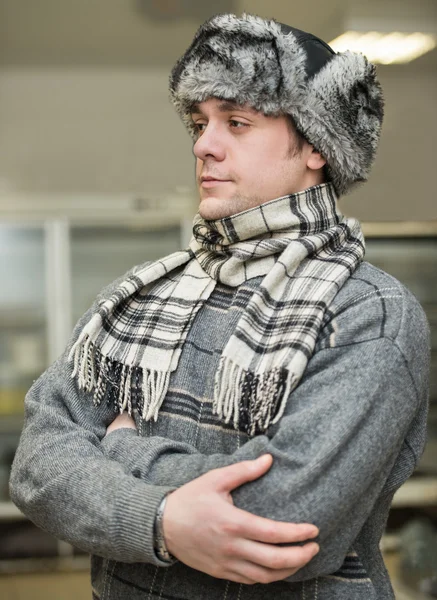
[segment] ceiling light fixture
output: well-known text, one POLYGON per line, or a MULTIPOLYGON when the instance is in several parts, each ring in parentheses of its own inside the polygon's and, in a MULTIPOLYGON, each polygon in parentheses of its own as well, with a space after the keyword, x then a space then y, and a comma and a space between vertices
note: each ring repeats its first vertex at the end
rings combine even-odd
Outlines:
POLYGON ((343 52, 346 50, 363 53, 371 62, 385 64, 395 64, 408 63, 433 49, 437 46, 437 36, 418 32, 412 33, 396 32, 386 33, 375 31, 362 32, 360 31, 348 31, 331 42, 330 45, 336 52, 343 52))

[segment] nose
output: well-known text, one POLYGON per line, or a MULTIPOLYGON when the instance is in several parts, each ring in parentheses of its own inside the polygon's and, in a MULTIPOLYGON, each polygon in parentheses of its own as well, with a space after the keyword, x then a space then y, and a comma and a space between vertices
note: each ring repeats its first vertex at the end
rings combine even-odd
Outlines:
POLYGON ((219 127, 210 122, 209 122, 194 145, 193 150, 194 155, 199 159, 203 161, 207 160, 208 158, 212 158, 219 162, 225 159, 225 148, 223 136, 220 132, 219 127))

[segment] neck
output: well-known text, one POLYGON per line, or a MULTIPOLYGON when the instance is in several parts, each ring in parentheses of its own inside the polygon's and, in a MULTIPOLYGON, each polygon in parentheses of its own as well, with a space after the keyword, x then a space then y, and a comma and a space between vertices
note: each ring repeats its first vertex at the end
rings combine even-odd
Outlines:
POLYGON ((316 170, 311 169, 307 169, 307 171, 303 177, 302 181, 300 183, 300 191, 304 191, 312 187, 329 182, 326 180, 324 168, 321 168, 316 170))

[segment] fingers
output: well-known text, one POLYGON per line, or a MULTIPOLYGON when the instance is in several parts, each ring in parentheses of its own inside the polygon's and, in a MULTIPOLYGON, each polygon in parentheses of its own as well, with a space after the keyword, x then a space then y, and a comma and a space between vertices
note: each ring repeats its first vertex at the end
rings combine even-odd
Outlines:
POLYGON ((255 565, 246 562, 238 565, 238 569, 230 573, 226 578, 238 583, 242 583, 246 585, 252 585, 260 583, 263 584, 268 584, 273 582, 282 580, 293 575, 297 572, 297 569, 274 571, 260 568, 255 565))
POLYGON ((246 511, 233 507, 237 511, 235 521, 233 525, 233 533, 237 536, 251 540, 272 544, 289 543, 304 541, 315 537, 319 534, 319 530, 315 525, 307 523, 292 523, 272 520, 254 515, 246 511))
POLYGON ((245 540, 235 540, 234 545, 228 548, 228 555, 232 556, 234 554, 236 560, 242 559, 259 567, 274 571, 287 571, 298 570, 307 564, 319 551, 319 545, 313 542, 303 545, 305 546, 282 547, 245 540))
POLYGON ((247 585, 251 585, 259 583, 264 584, 268 584, 277 581, 283 580, 295 574, 299 570, 298 568, 282 569, 268 569, 247 561, 236 561, 233 565, 232 571, 227 574, 226 578, 238 583, 242 583, 247 585))
POLYGON ((272 465, 273 459, 270 454, 265 454, 255 460, 242 461, 229 466, 216 469, 210 472, 211 475, 214 479, 217 491, 230 491, 242 485, 247 482, 257 479, 266 473, 272 465))

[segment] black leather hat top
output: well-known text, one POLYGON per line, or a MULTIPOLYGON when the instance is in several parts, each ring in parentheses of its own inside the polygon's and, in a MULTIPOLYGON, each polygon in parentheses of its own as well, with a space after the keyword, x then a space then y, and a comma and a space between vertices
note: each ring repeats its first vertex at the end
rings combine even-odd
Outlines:
POLYGON ((303 31, 285 24, 279 23, 281 29, 284 34, 293 33, 293 34, 306 53, 307 58, 306 65, 306 71, 308 79, 312 77, 334 57, 336 53, 334 51, 327 43, 312 34, 303 31))

